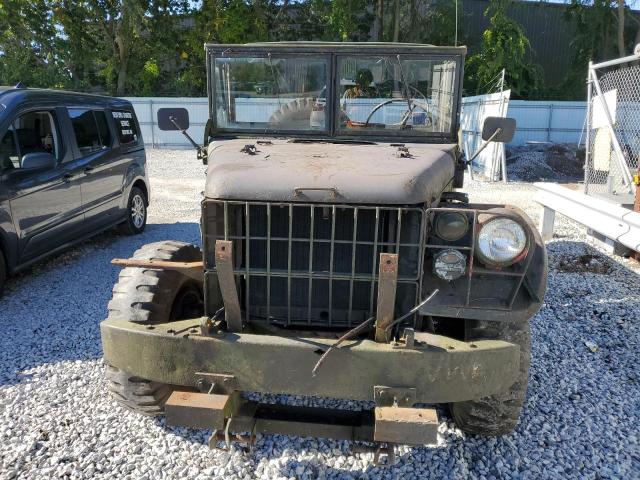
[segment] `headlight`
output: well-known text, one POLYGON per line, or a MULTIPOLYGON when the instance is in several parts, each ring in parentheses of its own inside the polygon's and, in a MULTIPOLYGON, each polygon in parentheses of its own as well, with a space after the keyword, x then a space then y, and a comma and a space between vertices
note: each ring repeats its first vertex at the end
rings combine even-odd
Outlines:
POLYGON ((481 225, 477 237, 476 251, 479 258, 484 264, 495 266, 507 266, 512 264, 519 259, 527 247, 528 240, 526 231, 520 224, 510 218, 502 217, 494 217, 481 225))
POLYGON ((450 242, 457 241, 465 235, 468 229, 469 224, 467 216, 465 214, 458 212, 443 212, 436 215, 434 228, 436 235, 443 240, 450 242))
POLYGON ((434 272, 438 277, 448 281, 454 280, 464 275, 466 268, 466 256, 457 250, 451 249, 440 251, 434 258, 434 272))

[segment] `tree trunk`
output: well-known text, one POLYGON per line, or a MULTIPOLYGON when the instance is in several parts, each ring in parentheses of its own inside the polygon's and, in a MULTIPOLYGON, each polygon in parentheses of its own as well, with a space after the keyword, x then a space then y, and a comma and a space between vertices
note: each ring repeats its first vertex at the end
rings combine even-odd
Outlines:
POLYGON ((393 42, 399 42, 400 26, 400 0, 394 0, 394 4, 393 19, 394 19, 393 26, 393 42))
POLYGON ((417 4, 417 0, 411 0, 409 9, 410 13, 410 26, 408 36, 408 40, 416 43, 420 43, 421 39, 419 35, 420 27, 419 14, 417 4))
POLYGON ((126 91, 127 69, 129 56, 128 53, 128 46, 126 45, 126 41, 121 34, 116 34, 115 42, 118 58, 118 70, 116 94, 119 96, 124 96, 126 91))
POLYGON ((126 92, 127 67, 125 64, 118 68, 117 85, 116 96, 124 96, 126 92))
POLYGON ((618 52, 620 57, 625 57, 625 43, 624 39, 625 19, 625 4, 624 0, 618 0, 617 16, 618 20, 617 31, 617 36, 618 52))
POLYGON ((374 30, 374 41, 383 41, 383 27, 384 21, 383 23, 384 15, 384 0, 377 0, 375 17, 374 30))

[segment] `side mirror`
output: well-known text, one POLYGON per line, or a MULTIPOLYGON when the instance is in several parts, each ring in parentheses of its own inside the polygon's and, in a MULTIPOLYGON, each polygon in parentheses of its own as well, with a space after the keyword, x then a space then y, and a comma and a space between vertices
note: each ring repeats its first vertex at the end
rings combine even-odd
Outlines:
POLYGON ((160 108, 157 112, 158 129, 165 131, 183 131, 189 129, 189 114, 187 109, 183 108, 160 108))
POLYGON ((512 140, 516 129, 516 120, 512 118, 498 117, 487 117, 484 122, 482 132, 482 139, 487 142, 494 142, 507 143, 512 140))
POLYGON ((56 163, 56 159, 51 153, 43 152, 27 153, 22 157, 21 166, 22 169, 40 169, 51 168, 55 167, 56 163))
POLYGON ((187 109, 181 108, 160 108, 157 113, 158 127, 160 130, 167 131, 178 131, 184 135, 196 150, 198 150, 198 158, 201 158, 201 148, 186 131, 189 127, 189 114, 187 109))

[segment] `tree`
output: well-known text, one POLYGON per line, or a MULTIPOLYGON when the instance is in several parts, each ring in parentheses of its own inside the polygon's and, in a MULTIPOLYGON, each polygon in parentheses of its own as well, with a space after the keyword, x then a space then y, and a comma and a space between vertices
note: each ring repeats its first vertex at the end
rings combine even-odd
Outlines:
POLYGON ((375 9, 374 33, 373 37, 374 41, 382 41, 383 37, 384 29, 384 11, 385 5, 384 0, 376 0, 375 9))
POLYGON ((115 69, 117 78, 116 82, 116 95, 125 95, 127 78, 130 60, 140 34, 140 27, 143 22, 146 8, 144 0, 89 0, 91 12, 99 25, 106 41, 105 46, 111 57, 109 60, 115 69))
POLYGON ((100 45, 102 37, 96 23, 87 21, 90 16, 87 3, 75 2, 71 0, 57 0, 52 3, 52 21, 62 32, 62 37, 58 42, 58 54, 69 75, 69 83, 67 87, 76 90, 90 91, 95 89, 104 90, 104 83, 96 74, 96 61, 101 61, 101 55, 97 54, 103 50, 100 45))
POLYGON ((617 2, 613 0, 572 0, 566 11, 565 17, 575 32, 570 46, 572 51, 571 68, 560 89, 559 96, 563 98, 584 98, 586 88, 585 79, 589 61, 601 61, 618 56, 624 56, 631 52, 635 44, 640 42, 640 19, 638 15, 630 11, 624 0, 617 2), (636 32, 634 37, 632 26, 636 26, 636 32), (632 25, 626 22, 631 19, 632 25), (615 46, 611 41, 615 38, 615 46))
POLYGON ((532 61, 532 55, 530 43, 521 26, 506 15, 510 0, 491 0, 484 16, 490 16, 490 28, 484 31, 481 50, 479 54, 470 57, 466 66, 468 84, 478 93, 486 93, 482 91, 499 75, 502 69, 506 69, 505 82, 516 98, 532 98, 539 94, 542 88, 542 83, 540 67, 532 61))
POLYGON ((29 86, 46 86, 51 85, 66 86, 68 79, 65 73, 64 65, 57 53, 59 49, 55 28, 51 21, 51 12, 50 5, 44 0, 3 0, 0 4, 0 84, 10 85, 20 82, 29 86))

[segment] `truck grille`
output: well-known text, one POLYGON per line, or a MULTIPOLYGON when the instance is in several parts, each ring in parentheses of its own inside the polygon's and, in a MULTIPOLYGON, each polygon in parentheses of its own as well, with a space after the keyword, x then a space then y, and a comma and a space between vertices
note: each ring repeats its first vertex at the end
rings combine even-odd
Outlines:
POLYGON ((380 253, 399 253, 396 313, 404 313, 415 305, 421 287, 424 253, 425 211, 414 207, 378 207, 323 204, 279 203, 205 200, 203 204, 202 230, 205 249, 205 276, 207 296, 207 314, 211 315, 221 304, 217 284, 214 248, 216 240, 233 241, 234 267, 241 304, 248 322, 262 321, 280 325, 327 327, 347 327, 357 325, 373 315, 376 309, 377 279, 380 253))

